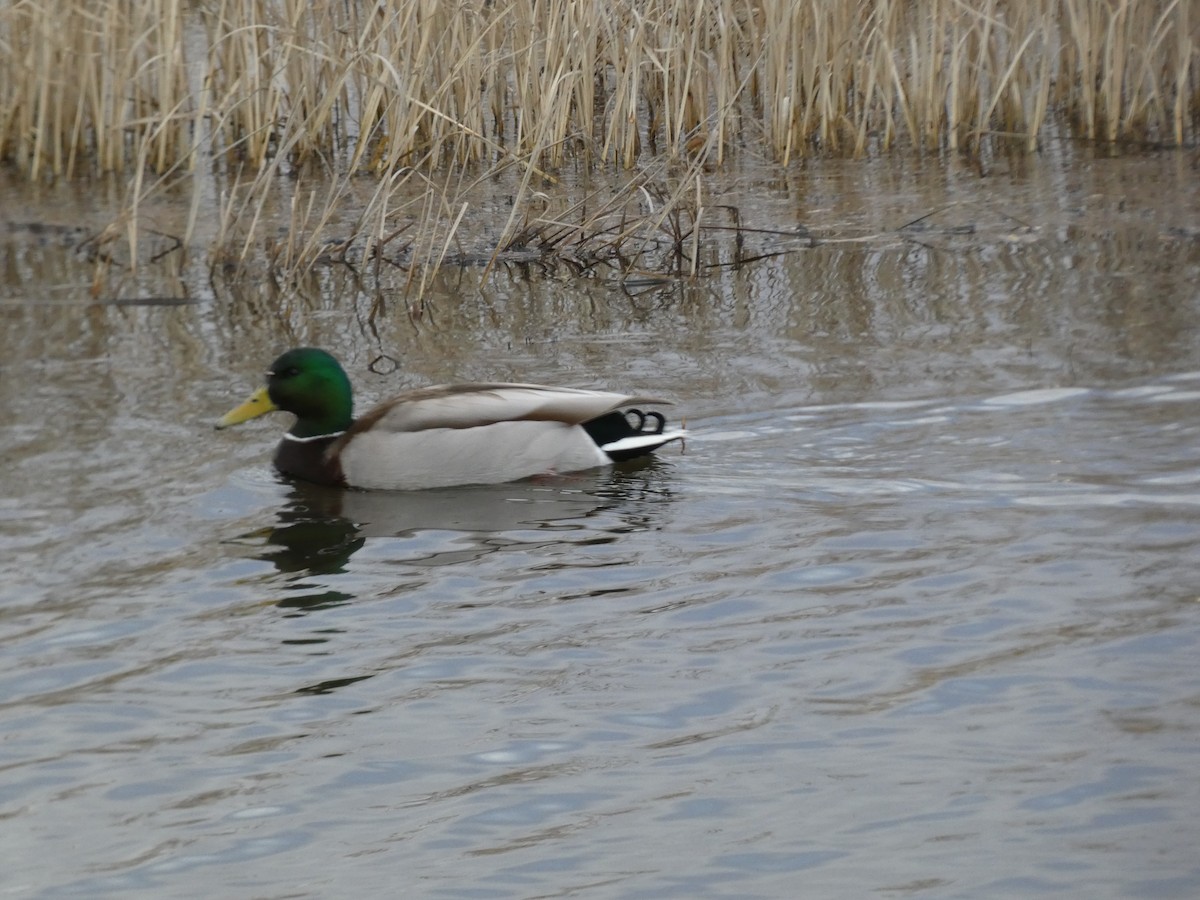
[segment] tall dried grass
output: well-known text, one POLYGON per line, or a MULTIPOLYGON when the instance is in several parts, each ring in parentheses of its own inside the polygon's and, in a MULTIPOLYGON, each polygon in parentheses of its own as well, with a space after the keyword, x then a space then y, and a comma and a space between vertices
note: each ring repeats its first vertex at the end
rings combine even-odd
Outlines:
POLYGON ((196 5, 174 0, 23 0, 0 9, 0 156, 36 177, 123 169, 141 158, 158 173, 193 162, 198 116, 209 117, 219 153, 256 171, 283 153, 291 166, 314 160, 384 171, 419 162, 434 165, 506 158, 554 167, 574 152, 632 168, 644 152, 678 155, 698 136, 714 132, 716 161, 735 143, 762 141, 781 160, 809 152, 863 153, 871 142, 955 147, 997 132, 1034 140, 1048 117, 1061 113, 1092 140, 1194 141, 1200 94, 1200 15, 1196 0, 749 0, 549 0, 385 0, 371 3, 315 4, 298 0, 214 0, 196 5))
MULTIPOLYGON (((135 171, 129 219, 136 240, 137 203, 150 192, 198 166, 208 166, 226 185, 221 215, 225 250, 258 245, 255 226, 276 176, 314 167, 335 178, 366 171, 386 175, 361 224, 376 243, 389 235, 393 189, 412 172, 451 172, 426 212, 453 220, 461 216, 449 186, 497 167, 517 166, 526 178, 505 235, 516 235, 533 184, 569 161, 634 169, 653 160, 682 160, 693 182, 670 195, 694 198, 704 165, 719 165, 733 149, 762 147, 782 164, 809 153, 864 154, 898 146, 978 155, 986 144, 1004 140, 1035 150, 1048 122, 1059 121, 1087 140, 1195 144, 1200 116, 1200 0, 541 0, 383 0, 316 3, 299 0, 17 0, 0 8, 0 159, 34 179, 135 171)), ((315 246, 275 248, 294 265, 315 258, 315 246)), ((294 209, 294 225, 318 223, 328 211, 294 209)), ((319 202, 332 205, 342 193, 335 186, 319 202)), ((435 240, 422 257, 438 259, 435 240)))

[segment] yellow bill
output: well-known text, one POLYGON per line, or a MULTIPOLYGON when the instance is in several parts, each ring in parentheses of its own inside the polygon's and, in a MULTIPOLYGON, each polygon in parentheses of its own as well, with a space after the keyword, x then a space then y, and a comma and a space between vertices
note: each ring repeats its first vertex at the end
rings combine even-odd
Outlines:
POLYGON ((271 400, 266 387, 257 389, 244 403, 225 414, 216 424, 217 430, 237 425, 278 409, 271 400))

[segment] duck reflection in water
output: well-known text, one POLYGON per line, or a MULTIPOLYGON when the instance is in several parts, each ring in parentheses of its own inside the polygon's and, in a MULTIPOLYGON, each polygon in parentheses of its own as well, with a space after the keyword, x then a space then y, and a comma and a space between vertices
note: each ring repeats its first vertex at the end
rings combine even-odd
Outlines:
MULTIPOLYGON (((411 548, 396 548, 407 564, 431 566, 459 563, 507 549, 527 548, 533 543, 557 543, 556 533, 594 529, 602 539, 652 527, 658 502, 671 498, 657 460, 647 459, 624 463, 614 470, 494 485, 459 487, 410 492, 354 491, 292 481, 287 504, 277 512, 278 524, 270 530, 262 557, 282 573, 301 576, 337 576, 346 572, 352 556, 364 546, 368 538, 406 538, 433 531, 459 533, 452 550, 439 541, 437 551, 424 550, 413 556, 411 548), (616 515, 616 522, 601 517, 616 515), (531 538, 531 532, 545 539, 531 538)), ((311 611, 348 602, 353 597, 323 584, 318 592, 302 578, 290 586, 299 593, 281 601, 279 605, 311 611)))

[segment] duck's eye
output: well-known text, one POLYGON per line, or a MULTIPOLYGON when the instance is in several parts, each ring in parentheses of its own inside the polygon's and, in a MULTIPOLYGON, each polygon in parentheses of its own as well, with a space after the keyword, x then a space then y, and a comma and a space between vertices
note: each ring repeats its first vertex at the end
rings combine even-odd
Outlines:
POLYGON ((298 376, 300 372, 299 368, 292 366, 279 373, 283 378, 290 378, 298 376))

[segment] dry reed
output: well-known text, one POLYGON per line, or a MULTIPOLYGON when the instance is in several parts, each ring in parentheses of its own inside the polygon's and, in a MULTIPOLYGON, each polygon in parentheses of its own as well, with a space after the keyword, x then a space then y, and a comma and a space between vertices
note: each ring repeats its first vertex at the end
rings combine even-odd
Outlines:
POLYGON ((1033 141, 1050 115, 1068 116, 1088 139, 1194 142, 1200 95, 1200 15, 1196 0, 800 0, 619 0, 615 3, 517 0, 390 0, 367 4, 314 4, 297 0, 215 0, 194 6, 175 0, 27 0, 0 10, 0 157, 34 176, 122 170, 140 159, 157 172, 193 162, 198 115, 209 116, 217 152, 257 170, 286 150, 289 166, 314 161, 386 171, 421 160, 432 165, 508 158, 553 168, 574 152, 632 168, 646 151, 677 156, 699 134, 716 133, 715 161, 736 143, 763 141, 780 160, 811 152, 865 152, 870 141, 954 147, 997 131, 1033 141))
MULTIPOLYGON (((0 160, 36 179, 113 172, 135 173, 126 221, 135 244, 138 203, 164 181, 141 181, 148 171, 170 180, 198 166, 210 166, 225 186, 220 246, 236 257, 261 244, 257 226, 273 181, 310 168, 342 180, 361 171, 386 176, 359 224, 377 246, 396 228, 391 203, 398 180, 447 172, 424 213, 450 223, 429 233, 418 256, 430 263, 444 257, 462 212, 452 186, 472 173, 517 166, 525 178, 500 246, 519 236, 534 184, 568 162, 635 168, 657 161, 679 161, 691 180, 667 189, 667 198, 701 207, 699 163, 718 166, 733 149, 760 146, 783 164, 808 153, 865 154, 896 146, 979 155, 985 144, 1005 140, 1035 150, 1049 122, 1057 120, 1091 141, 1195 144, 1200 113, 1200 0, 591 0, 374 0, 370 3, 313 3, 302 0, 20 0, 0 9, 0 160)), ((293 207, 291 225, 314 233, 344 192, 335 185, 314 206, 293 207)), ((319 247, 300 239, 272 250, 288 269, 311 263, 319 247)))

